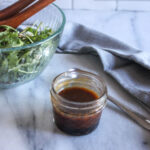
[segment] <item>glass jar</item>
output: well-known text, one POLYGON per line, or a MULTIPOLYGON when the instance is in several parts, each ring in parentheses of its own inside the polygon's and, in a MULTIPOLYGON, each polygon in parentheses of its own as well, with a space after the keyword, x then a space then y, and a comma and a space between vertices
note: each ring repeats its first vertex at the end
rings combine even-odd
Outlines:
POLYGON ((59 75, 53 80, 51 91, 50 90, 51 95, 51 99, 53 107, 54 120, 57 127, 61 130, 69 134, 76 135, 82 135, 90 133, 92 131, 98 126, 102 111, 106 105, 107 93, 106 87, 103 80, 102 81, 101 77, 91 73, 77 69, 72 69, 59 75), (59 93, 63 90, 67 88, 73 88, 71 87, 76 87, 85 88, 94 92, 98 95, 99 98, 95 100, 87 102, 78 102, 70 101, 59 95, 59 93))

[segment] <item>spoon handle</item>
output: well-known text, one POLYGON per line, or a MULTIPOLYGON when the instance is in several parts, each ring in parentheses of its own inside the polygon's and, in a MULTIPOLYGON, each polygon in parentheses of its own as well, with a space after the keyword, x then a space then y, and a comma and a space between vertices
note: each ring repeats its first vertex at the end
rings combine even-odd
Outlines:
POLYGON ((16 28, 23 22, 35 14, 48 5, 54 1, 55 0, 37 0, 39 1, 35 3, 31 6, 26 9, 20 13, 9 19, 2 21, 0 21, 0 25, 8 25, 13 27, 16 28))
POLYGON ((148 130, 150 130, 150 120, 145 117, 142 115, 128 108, 119 102, 114 98, 112 96, 108 96, 108 100, 109 100, 117 106, 123 111, 132 119, 139 124, 139 125, 148 130))
POLYGON ((0 20, 9 19, 7 18, 11 17, 15 15, 30 4, 34 1, 36 0, 20 0, 10 6, 2 10, 0 10, 0 20))

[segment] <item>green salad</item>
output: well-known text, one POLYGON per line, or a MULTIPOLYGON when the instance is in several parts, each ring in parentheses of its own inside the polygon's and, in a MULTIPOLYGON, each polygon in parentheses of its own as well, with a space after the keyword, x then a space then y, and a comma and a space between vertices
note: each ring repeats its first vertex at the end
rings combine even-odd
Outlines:
POLYGON ((43 28, 42 24, 38 24, 40 25, 33 25, 32 27, 28 27, 21 31, 20 31, 9 26, 4 25, 0 26, 0 84, 10 84, 18 82, 23 82, 30 79, 34 78, 34 74, 40 72, 45 65, 52 54, 55 48, 53 45, 57 45, 53 39, 50 39, 43 42, 34 46, 27 48, 29 47, 19 50, 8 50, 3 48, 11 48, 23 46, 37 42, 47 38, 53 33, 51 28, 45 27, 43 28))
POLYGON ((15 47, 22 46, 36 42, 41 41, 39 40, 45 39, 51 35, 52 34, 52 30, 46 27, 43 30, 41 29, 42 23, 37 26, 38 25, 33 25, 32 27, 28 27, 26 28, 22 31, 21 32, 16 29, 12 28, 11 26, 3 25, 0 26, 0 30, 1 28, 2 30, 0 33, 0 48, 10 48, 15 47))

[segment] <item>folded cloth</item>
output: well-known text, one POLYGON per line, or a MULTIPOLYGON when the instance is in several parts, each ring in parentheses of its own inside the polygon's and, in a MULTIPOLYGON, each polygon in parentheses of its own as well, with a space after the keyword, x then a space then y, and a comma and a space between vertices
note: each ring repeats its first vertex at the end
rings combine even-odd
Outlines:
POLYGON ((62 53, 73 53, 92 54, 96 55, 95 54, 99 55, 100 58, 103 65, 104 70, 119 82, 123 88, 140 100, 140 101, 144 103, 149 107, 150 107, 150 52, 148 52, 136 49, 129 46, 120 41, 113 38, 100 32, 95 31, 81 25, 72 23, 68 23, 65 27, 57 52, 62 53))

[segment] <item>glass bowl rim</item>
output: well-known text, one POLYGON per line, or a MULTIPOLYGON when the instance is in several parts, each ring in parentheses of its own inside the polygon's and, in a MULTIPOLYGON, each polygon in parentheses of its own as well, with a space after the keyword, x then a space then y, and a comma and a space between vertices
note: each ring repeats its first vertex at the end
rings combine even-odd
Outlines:
POLYGON ((0 52, 5 52, 14 51, 21 50, 34 47, 43 43, 55 37, 62 32, 62 31, 64 27, 66 22, 66 18, 64 13, 61 8, 57 6, 57 5, 53 3, 54 4, 50 4, 54 7, 58 9, 57 10, 61 13, 63 21, 62 22, 61 26, 51 35, 47 38, 39 41, 37 42, 32 43, 24 46, 15 47, 9 48, 0 48, 0 52))
POLYGON ((93 104, 97 104, 97 102, 100 102, 102 98, 103 99, 106 95, 106 97, 105 101, 104 101, 100 104, 104 106, 102 107, 105 107, 107 99, 107 88, 105 82, 102 78, 102 77, 98 75, 91 72, 85 71, 86 70, 82 70, 76 68, 70 69, 69 70, 58 75, 54 78, 52 82, 52 86, 50 92, 53 96, 53 92, 54 93, 56 97, 57 97, 67 104, 72 104, 77 106, 78 105, 83 106, 93 104), (70 73, 72 72, 76 72, 80 73, 87 74, 99 80, 101 83, 103 87, 103 90, 101 96, 97 99, 93 101, 81 103, 82 102, 75 102, 67 100, 68 99, 61 97, 63 96, 58 95, 58 94, 54 88, 55 81, 61 76, 67 74, 65 73, 70 73))

